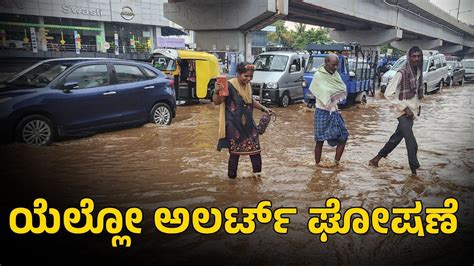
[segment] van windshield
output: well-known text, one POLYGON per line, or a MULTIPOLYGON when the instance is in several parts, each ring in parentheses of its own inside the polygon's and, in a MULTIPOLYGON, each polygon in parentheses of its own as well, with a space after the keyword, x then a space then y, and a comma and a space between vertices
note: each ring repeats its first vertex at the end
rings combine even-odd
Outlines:
POLYGON ((465 68, 474 68, 474 61, 463 61, 462 63, 465 68))
POLYGON ((168 57, 167 57, 160 55, 154 55, 153 60, 153 66, 161 71, 174 71, 176 68, 176 61, 168 57))
POLYGON ((321 65, 324 64, 325 57, 310 57, 308 64, 306 68, 305 72, 312 73, 316 72, 321 65))
POLYGON ((285 70, 289 58, 288 56, 280 55, 260 55, 255 59, 254 64, 256 67, 255 71, 277 71, 281 72, 285 70))

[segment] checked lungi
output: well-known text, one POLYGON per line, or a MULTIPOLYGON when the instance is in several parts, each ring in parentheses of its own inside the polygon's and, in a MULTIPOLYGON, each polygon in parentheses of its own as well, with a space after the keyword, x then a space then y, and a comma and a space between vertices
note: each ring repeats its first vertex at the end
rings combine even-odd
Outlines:
POLYGON ((345 126, 344 121, 341 115, 337 112, 331 112, 322 109, 316 108, 314 115, 314 141, 327 141, 330 146, 335 146, 344 142, 347 141, 349 134, 345 126))

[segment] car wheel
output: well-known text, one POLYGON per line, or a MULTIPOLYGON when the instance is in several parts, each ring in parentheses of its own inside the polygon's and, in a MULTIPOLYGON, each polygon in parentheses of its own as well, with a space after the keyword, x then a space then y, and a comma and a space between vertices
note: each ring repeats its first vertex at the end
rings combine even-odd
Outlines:
POLYGON ((43 146, 51 144, 53 139, 55 135, 55 129, 53 124, 51 120, 41 115, 30 115, 21 120, 17 127, 16 133, 16 137, 18 140, 27 144, 43 146))
POLYGON ((445 81, 441 80, 438 85, 438 91, 441 92, 442 92, 444 82, 445 81))
POLYGON ((284 107, 285 108, 289 106, 291 100, 287 91, 285 91, 281 97, 280 100, 279 105, 280 107, 284 107))
POLYGON ((463 86, 464 84, 464 80, 465 82, 464 76, 460 82, 459 80, 459 85, 463 86))
POLYGON ((424 94, 427 95, 428 93, 427 85, 425 82, 424 87, 424 94))
POLYGON ((449 84, 450 89, 453 85, 453 78, 450 78, 449 83, 449 84))
POLYGON ((164 103, 158 103, 153 106, 153 107, 150 112, 150 122, 153 123, 160 125, 167 125, 171 124, 172 118, 172 113, 171 109, 168 104, 164 103))

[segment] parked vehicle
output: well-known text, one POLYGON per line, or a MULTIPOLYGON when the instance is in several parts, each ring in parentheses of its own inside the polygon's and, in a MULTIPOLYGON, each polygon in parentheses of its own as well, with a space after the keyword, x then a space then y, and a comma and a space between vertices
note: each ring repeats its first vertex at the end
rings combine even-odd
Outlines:
POLYGON ((281 51, 267 52, 261 54, 255 59, 254 63, 256 67, 252 82, 253 94, 255 98, 262 102, 267 102, 277 104, 282 107, 286 107, 293 102, 304 98, 302 85, 305 66, 309 55, 304 53, 281 51))
POLYGON ((466 81, 469 81, 474 80, 474 59, 463 59, 461 62, 461 63, 465 69, 465 75, 464 77, 466 81))
MULTIPOLYGON (((448 69, 446 61, 445 56, 435 51, 425 50, 427 51, 423 51, 423 64, 422 68, 423 72, 423 80, 424 92, 428 93, 438 89, 442 89, 443 86, 448 77, 448 69)), ((398 70, 400 68, 405 65, 406 60, 406 56, 404 56, 399 58, 390 71, 386 72, 382 78, 381 89, 384 92, 386 87, 393 77, 398 70)))
POLYGON ((187 50, 161 49, 156 49, 150 59, 153 66, 163 72, 175 81, 175 87, 177 94, 176 99, 188 102, 203 99, 212 99, 212 94, 217 76, 219 75, 219 64, 217 58, 212 54, 187 50))
POLYGON ((380 86, 381 86, 381 92, 385 92, 386 88, 393 77, 399 69, 405 65, 406 61, 406 56, 402 56, 404 57, 399 58, 393 65, 392 67, 382 75, 380 86))
POLYGON ((8 79, 0 84, 0 131, 3 140, 10 140, 15 139, 29 144, 40 145, 48 145, 58 136, 72 136, 121 126, 141 124, 149 122, 163 125, 170 124, 176 113, 176 102, 173 81, 168 80, 164 74, 147 64, 124 60, 87 58, 63 58, 42 61, 8 79))
POLYGON ((463 66, 460 62, 456 61, 447 61, 448 67, 448 78, 446 84, 450 86, 450 87, 454 84, 464 85, 464 80, 465 70, 463 66))
POLYGON ((373 95, 375 91, 377 57, 378 55, 376 51, 362 51, 358 45, 336 44, 329 45, 308 45, 307 49, 311 52, 304 76, 305 81, 303 85, 304 89, 304 99, 309 107, 314 107, 315 102, 315 98, 309 89, 311 83, 315 72, 322 65, 329 52, 338 54, 339 62, 338 72, 346 85, 348 95, 347 99, 340 104, 345 104, 353 102, 366 102, 368 93, 373 95))

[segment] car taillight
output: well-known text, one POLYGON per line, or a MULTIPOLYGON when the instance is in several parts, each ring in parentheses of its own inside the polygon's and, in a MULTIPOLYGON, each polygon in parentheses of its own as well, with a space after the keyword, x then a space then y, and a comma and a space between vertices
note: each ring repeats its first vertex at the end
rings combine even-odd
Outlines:
POLYGON ((169 84, 171 88, 175 89, 174 88, 174 80, 172 80, 174 79, 170 80, 170 84, 169 84))

